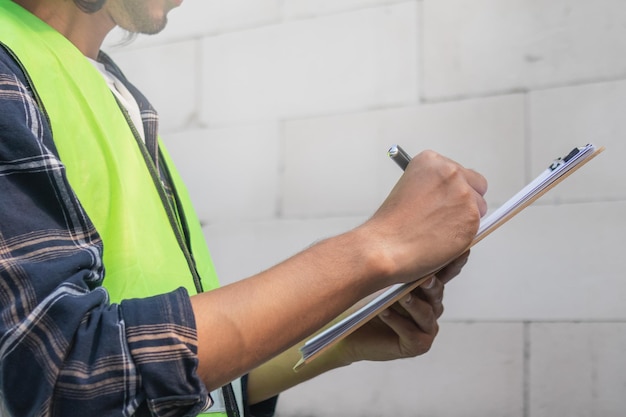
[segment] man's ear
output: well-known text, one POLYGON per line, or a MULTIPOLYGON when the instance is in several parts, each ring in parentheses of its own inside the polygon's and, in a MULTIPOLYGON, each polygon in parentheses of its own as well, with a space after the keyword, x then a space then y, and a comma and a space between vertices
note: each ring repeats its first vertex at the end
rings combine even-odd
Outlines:
POLYGON ((107 0, 73 0, 79 9, 86 13, 92 13, 96 12, 101 9, 104 4, 107 0))

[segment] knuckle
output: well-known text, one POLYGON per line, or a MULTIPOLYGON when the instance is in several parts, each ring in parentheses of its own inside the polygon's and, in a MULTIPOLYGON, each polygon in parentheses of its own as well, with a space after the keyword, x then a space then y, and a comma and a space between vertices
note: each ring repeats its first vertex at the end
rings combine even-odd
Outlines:
POLYGON ((435 337, 436 337, 438 333, 440 328, 438 322, 435 322, 432 335, 433 341, 435 337))
POLYGON ((437 318, 441 317, 443 314, 445 310, 445 308, 443 304, 439 304, 436 314, 437 318))
POLYGON ((441 155, 433 150, 429 149, 426 149, 419 153, 418 157, 431 160, 437 159, 442 156, 441 155))
POLYGON ((437 319, 435 311, 436 306, 430 306, 424 314, 426 320, 431 323, 435 324, 437 319))
POLYGON ((430 334, 426 334, 420 338, 415 340, 406 351, 406 355, 412 357, 422 355, 428 352, 432 347, 434 342, 435 336, 430 334))

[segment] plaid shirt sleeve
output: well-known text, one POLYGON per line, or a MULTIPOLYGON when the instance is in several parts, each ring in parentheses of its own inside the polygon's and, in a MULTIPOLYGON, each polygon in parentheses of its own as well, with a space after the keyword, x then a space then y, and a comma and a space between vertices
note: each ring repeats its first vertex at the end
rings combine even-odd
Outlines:
POLYGON ((197 376, 196 335, 194 319, 187 293, 181 290, 148 299, 128 300, 118 305, 109 303, 107 293, 101 286, 104 276, 101 239, 71 189, 53 143, 48 122, 38 107, 19 67, 0 46, 0 415, 4 417, 32 415, 51 416, 193 416, 211 404, 206 389, 197 376))

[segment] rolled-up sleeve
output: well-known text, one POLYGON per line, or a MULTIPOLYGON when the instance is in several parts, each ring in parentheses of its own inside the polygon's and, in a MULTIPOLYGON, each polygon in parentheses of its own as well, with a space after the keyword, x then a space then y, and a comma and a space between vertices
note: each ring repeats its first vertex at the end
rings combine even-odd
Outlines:
POLYGON ((148 299, 141 299, 122 301, 121 306, 126 327, 126 339, 131 357, 144 381, 143 390, 147 398, 146 404, 154 415, 173 415, 174 409, 184 409, 188 415, 194 415, 211 405, 204 387, 195 375, 197 367, 197 338, 191 305, 186 290, 180 289, 179 291, 148 299))

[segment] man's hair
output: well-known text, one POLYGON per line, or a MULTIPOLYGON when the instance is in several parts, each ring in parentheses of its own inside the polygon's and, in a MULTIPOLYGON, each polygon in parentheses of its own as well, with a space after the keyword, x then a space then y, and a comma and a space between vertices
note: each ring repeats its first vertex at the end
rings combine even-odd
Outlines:
POLYGON ((106 0, 74 0, 75 4, 83 11, 87 13, 93 13, 101 9, 106 0))

